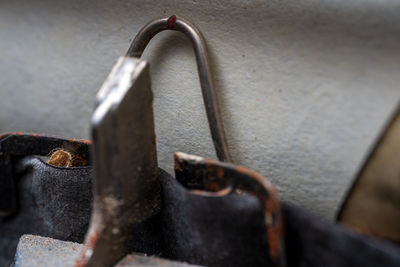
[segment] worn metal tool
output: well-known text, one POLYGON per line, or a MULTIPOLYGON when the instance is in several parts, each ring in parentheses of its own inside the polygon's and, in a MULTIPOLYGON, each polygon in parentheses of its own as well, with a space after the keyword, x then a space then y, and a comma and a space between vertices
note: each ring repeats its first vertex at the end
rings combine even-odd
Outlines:
POLYGON ((149 67, 145 61, 139 59, 122 57, 118 62, 103 85, 97 96, 97 106, 92 118, 93 158, 94 175, 94 202, 90 226, 86 237, 85 248, 75 266, 112 266, 126 254, 126 240, 129 235, 130 225, 145 220, 160 210, 160 186, 157 178, 158 174, 152 104, 153 96, 150 87, 149 67))
POLYGON ((120 59, 110 74, 97 96, 97 106, 92 119, 92 130, 95 178, 94 179, 94 203, 90 227, 87 235, 85 248, 76 266, 111 266, 126 253, 125 246, 126 239, 129 234, 129 228, 132 224, 145 220, 159 211, 160 207, 160 186, 157 179, 157 164, 154 125, 153 111, 152 106, 153 96, 150 86, 149 68, 146 62, 134 57, 140 57, 144 49, 152 37, 159 32, 166 29, 170 29, 182 31, 191 39, 195 50, 204 101, 215 147, 218 157, 224 161, 231 161, 216 100, 214 86, 211 73, 205 41, 198 29, 184 19, 173 16, 151 22, 140 31, 128 51, 127 56, 120 59))

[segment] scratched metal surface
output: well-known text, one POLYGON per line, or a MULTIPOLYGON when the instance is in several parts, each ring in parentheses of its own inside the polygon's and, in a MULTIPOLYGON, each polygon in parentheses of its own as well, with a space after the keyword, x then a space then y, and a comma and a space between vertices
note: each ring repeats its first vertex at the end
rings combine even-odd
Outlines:
MULTIPOLYGON (((85 138, 89 136, 89 123, 95 100, 95 94, 119 57, 125 53, 137 31, 149 20, 174 13, 188 18, 201 29, 209 45, 218 88, 218 97, 234 161, 261 173, 276 185, 281 197, 327 217, 332 218, 368 150, 400 98, 400 49, 400 3, 394 0, 320 1, 255 1, 224 0, 215 2, 187 0, 146 1, 77 1, 46 0, 38 1, 16 1, 2 0, 0 7, 0 131, 40 132, 64 137, 85 138)), ((187 39, 177 33, 164 32, 151 42, 144 55, 150 62, 155 100, 157 143, 160 166, 171 172, 173 152, 178 151, 215 158, 202 101, 193 51, 187 39)))

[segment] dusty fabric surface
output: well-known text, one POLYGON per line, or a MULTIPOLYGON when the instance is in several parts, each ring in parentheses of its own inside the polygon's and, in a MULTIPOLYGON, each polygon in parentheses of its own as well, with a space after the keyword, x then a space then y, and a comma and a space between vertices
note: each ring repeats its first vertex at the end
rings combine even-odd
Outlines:
POLYGON ((207 197, 192 194, 170 175, 161 169, 159 177, 161 184, 163 205, 160 213, 148 221, 134 227, 131 244, 133 250, 141 252, 158 254, 163 257, 195 264, 214 266, 273 266, 271 260, 268 256, 268 247, 266 236, 263 212, 261 206, 256 198, 248 195, 229 195, 222 197, 207 197))
MULTIPOLYGON (((268 248, 265 236, 265 229, 261 207, 255 198, 248 196, 231 195, 221 198, 211 198, 192 195, 170 175, 161 169, 159 177, 163 189, 162 193, 163 205, 162 212, 150 219, 132 227, 130 247, 131 251, 141 252, 196 264, 202 264, 218 266, 225 265, 257 265, 269 263, 269 258, 264 256, 268 248)), ((15 162, 14 176, 17 182, 19 195, 19 210, 17 214, 2 221, 0 225, 0 266, 8 266, 12 261, 18 241, 22 234, 33 234, 63 240, 82 242, 89 223, 92 199, 91 177, 92 173, 91 167, 78 167, 62 168, 52 166, 33 156, 23 158, 15 162)))
POLYGON ((90 217, 92 198, 91 167, 77 167, 63 168, 51 166, 36 157, 32 156, 20 159, 15 161, 14 170, 14 177, 18 190, 18 212, 12 216, 3 219, 0 223, 0 266, 9 266, 12 262, 19 239, 22 234, 32 234, 64 240, 82 242, 87 229, 90 217))
MULTIPOLYGON (((247 195, 228 195, 221 197, 207 197, 192 194, 170 175, 161 169, 159 177, 161 183, 163 204, 161 212, 148 220, 132 226, 131 239, 129 243, 129 251, 139 252, 194 264, 217 266, 273 266, 268 256, 268 247, 263 215, 259 202, 254 197, 247 195)), ((13 259, 18 240, 22 234, 33 234, 63 240, 82 242, 89 223, 92 199, 91 167, 79 167, 63 168, 51 166, 35 157, 31 156, 14 161, 14 177, 17 183, 19 206, 18 213, 0 222, 0 266, 9 266, 13 259)), ((285 237, 288 266, 400 266, 400 250, 391 244, 356 234, 330 222, 326 222, 297 208, 284 204, 284 213, 286 229, 285 237)))
POLYGON ((286 229, 286 246, 288 266, 331 267, 352 267, 356 266, 371 267, 381 266, 392 267, 400 266, 400 248, 395 246, 390 242, 358 234, 331 222, 321 219, 310 213, 285 203, 283 210, 285 217, 286 229))

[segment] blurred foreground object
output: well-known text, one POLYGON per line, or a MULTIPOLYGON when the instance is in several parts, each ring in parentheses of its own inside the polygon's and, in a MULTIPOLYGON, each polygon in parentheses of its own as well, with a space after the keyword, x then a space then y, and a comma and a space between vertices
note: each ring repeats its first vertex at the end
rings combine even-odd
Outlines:
POLYGON ((395 242, 400 245, 400 107, 399 107, 376 144, 357 177, 338 215, 338 221, 344 225, 359 232, 378 237, 395 242))

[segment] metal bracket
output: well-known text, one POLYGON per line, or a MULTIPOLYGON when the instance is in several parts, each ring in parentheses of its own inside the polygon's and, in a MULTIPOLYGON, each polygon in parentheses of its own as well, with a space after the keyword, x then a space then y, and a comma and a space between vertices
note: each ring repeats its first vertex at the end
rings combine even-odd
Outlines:
POLYGON ((84 248, 76 266, 112 266, 126 254, 125 247, 126 240, 129 235, 130 226, 134 223, 142 221, 157 213, 160 209, 160 186, 157 178, 158 173, 152 103, 153 97, 150 85, 149 65, 143 60, 132 58, 122 57, 116 64, 97 96, 98 104, 92 118, 93 155, 94 159, 94 203, 91 221, 84 248))
POLYGON ((191 189, 191 193, 210 197, 215 196, 217 197, 225 195, 235 190, 239 190, 245 193, 255 196, 259 201, 263 208, 264 215, 267 232, 267 238, 269 246, 269 255, 278 266, 286 266, 285 257, 283 223, 281 204, 278 198, 276 190, 268 181, 265 177, 244 167, 208 159, 179 152, 175 154, 175 167, 176 179, 183 184, 186 188, 191 189))

